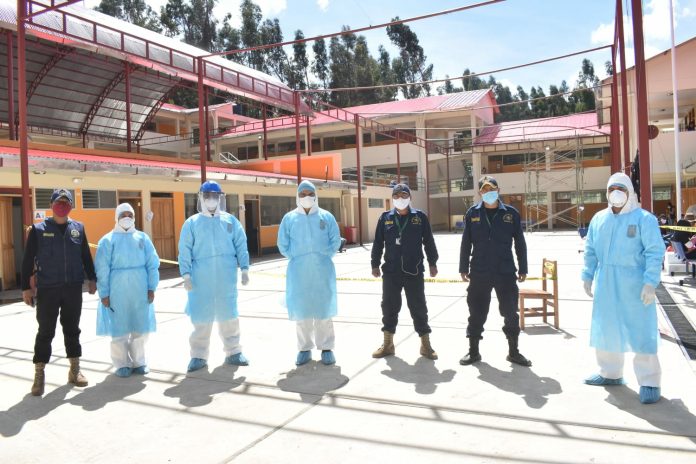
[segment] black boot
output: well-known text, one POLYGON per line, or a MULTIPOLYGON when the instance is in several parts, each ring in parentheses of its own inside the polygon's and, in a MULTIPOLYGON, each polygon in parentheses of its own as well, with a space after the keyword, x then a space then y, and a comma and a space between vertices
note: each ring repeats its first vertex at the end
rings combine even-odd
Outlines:
POLYGON ((526 367, 530 367, 533 363, 527 359, 519 352, 518 345, 518 336, 513 336, 509 337, 508 336, 509 353, 507 357, 507 361, 521 365, 526 367))
POLYGON ((479 343, 480 339, 476 337, 469 337, 469 351, 464 357, 460 359, 460 365, 469 365, 482 360, 479 350, 479 343))

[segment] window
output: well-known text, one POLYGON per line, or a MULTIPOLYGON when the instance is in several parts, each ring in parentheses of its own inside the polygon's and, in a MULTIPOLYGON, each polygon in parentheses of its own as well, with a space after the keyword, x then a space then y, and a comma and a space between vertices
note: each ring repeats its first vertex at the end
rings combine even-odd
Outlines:
POLYGON ((384 200, 379 198, 368 198, 368 208, 377 208, 384 209, 384 200))
POLYGON ((263 196, 260 201, 261 219, 261 226, 278 225, 286 213, 296 208, 296 201, 295 197, 263 196))
POLYGON ((117 198, 116 191, 94 190, 82 190, 82 205, 83 209, 107 209, 116 208, 117 204, 117 198))
POLYGON ((333 215, 337 222, 341 221, 340 220, 340 199, 336 198, 327 198, 319 197, 319 207, 328 211, 333 215))
POLYGON ((531 205, 547 205, 547 196, 546 192, 540 192, 538 193, 531 193, 526 195, 526 204, 531 205))
MULTIPOLYGON (((34 191, 35 209, 41 210, 42 209, 50 209, 50 200, 54 189, 36 188, 34 191)), ((75 191, 71 189, 70 192, 74 200, 75 196, 75 191)))
POLYGON ((583 160, 602 160, 605 155, 609 155, 610 150, 609 147, 601 147, 597 148, 584 148, 582 151, 582 156, 583 160))
POLYGON ((355 147, 356 139, 355 135, 345 135, 347 136, 327 137, 324 140, 324 151, 328 150, 343 149, 347 147, 351 148, 355 147))
POLYGON ((653 187, 653 201, 659 201, 663 200, 667 201, 671 201, 671 186, 665 186, 661 187, 653 187))

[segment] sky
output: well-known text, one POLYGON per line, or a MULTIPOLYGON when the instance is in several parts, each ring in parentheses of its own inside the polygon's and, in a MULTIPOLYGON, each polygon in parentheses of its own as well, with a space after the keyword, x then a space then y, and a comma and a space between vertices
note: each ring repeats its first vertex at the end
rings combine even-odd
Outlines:
MULTIPOLYGON (((416 33, 430 63, 434 64, 434 79, 459 77, 467 67, 474 72, 485 72, 609 44, 613 42, 614 0, 507 0, 500 3, 410 23, 410 27, 416 33)), ((278 18, 286 40, 291 40, 296 29, 302 29, 306 38, 339 31, 344 24, 354 28, 386 22, 398 15, 401 19, 477 3, 481 0, 431 0, 427 2, 411 0, 254 0, 262 9, 264 18, 278 18)), ((610 51, 606 49, 600 51, 521 69, 494 73, 495 78, 513 90, 521 84, 528 93, 531 86, 541 86, 547 94, 549 85, 559 85, 563 79, 573 88, 583 57, 589 58, 593 62, 596 74, 601 78, 605 77, 605 62, 610 60, 610 51)), ((646 58, 670 48, 669 0, 643 0, 644 27, 646 58)), ((676 15, 675 40, 677 44, 696 36, 696 0, 674 0, 676 15)), ((372 55, 377 57, 377 48, 382 43, 393 57, 398 51, 390 42, 384 29, 364 32, 372 55)), ((232 24, 239 25, 239 0, 219 0, 214 14, 220 19, 228 12, 232 13, 232 24)), ((633 65, 632 24, 625 17, 628 64, 633 65)), ((157 11, 167 0, 146 0, 157 11)), ((99 4, 99 0, 84 0, 85 7, 93 7, 99 4)), ((453 80, 454 85, 461 85, 461 81, 453 80)))

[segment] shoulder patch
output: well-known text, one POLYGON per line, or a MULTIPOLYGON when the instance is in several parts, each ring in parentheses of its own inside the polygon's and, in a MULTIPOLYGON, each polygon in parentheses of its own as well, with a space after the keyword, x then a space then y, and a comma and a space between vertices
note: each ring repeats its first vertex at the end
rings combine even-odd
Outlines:
POLYGON ((503 221, 507 223, 513 223, 513 215, 510 213, 508 213, 503 216, 503 221))
POLYGON ((416 216, 412 217, 411 222, 413 224, 419 225, 422 224, 422 220, 418 215, 414 215, 416 216))
POLYGON ((80 237, 80 231, 76 229, 72 229, 70 233, 71 235, 71 237, 76 238, 80 237))

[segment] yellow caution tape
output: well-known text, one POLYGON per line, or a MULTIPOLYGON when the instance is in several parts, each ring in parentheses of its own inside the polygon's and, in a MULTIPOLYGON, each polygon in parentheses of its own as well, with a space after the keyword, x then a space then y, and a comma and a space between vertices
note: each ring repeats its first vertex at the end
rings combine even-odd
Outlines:
POLYGON ((658 226, 662 229, 690 232, 696 232, 696 227, 684 226, 658 226))

